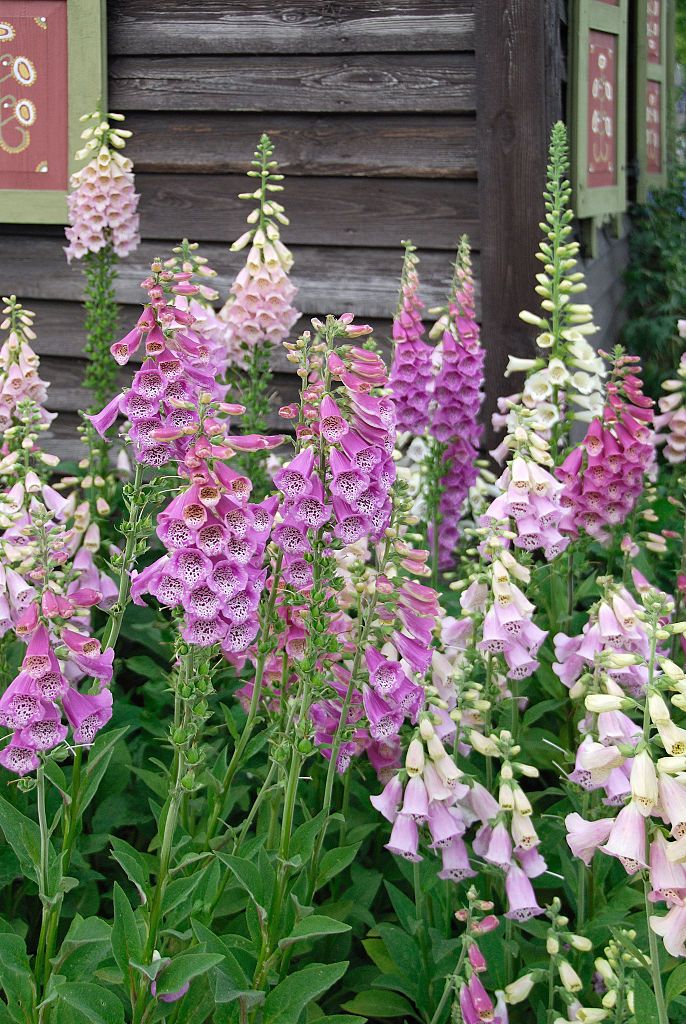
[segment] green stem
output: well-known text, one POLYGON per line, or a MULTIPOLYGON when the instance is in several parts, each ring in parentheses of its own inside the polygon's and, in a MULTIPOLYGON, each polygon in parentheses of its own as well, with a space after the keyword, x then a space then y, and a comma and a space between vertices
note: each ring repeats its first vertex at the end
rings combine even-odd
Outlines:
POLYGON ((555 1000, 555 960, 550 956, 548 970, 548 997, 547 1018, 548 1024, 553 1024, 555 1017, 555 1010, 554 1006, 555 1000))
POLYGON ((39 894, 42 905, 42 914, 41 927, 37 950, 35 968, 35 976, 38 984, 43 986, 43 990, 49 976, 49 962, 47 954, 47 940, 53 908, 49 901, 48 889, 49 885, 49 857, 50 841, 47 821, 45 799, 45 776, 44 767, 42 762, 37 771, 37 806, 40 836, 39 885, 39 894))
POLYGON ((129 507, 129 519, 127 527, 127 537, 120 570, 118 598, 103 636, 103 648, 107 649, 115 646, 121 627, 128 600, 131 580, 130 575, 135 563, 138 538, 138 527, 142 519, 146 504, 140 502, 143 483, 144 466, 137 462, 129 507))
POLYGON ((270 651, 265 644, 270 634, 280 577, 283 552, 279 551, 276 561, 269 598, 263 622, 268 635, 264 638, 265 647, 259 655, 256 665, 255 677, 247 719, 240 737, 222 780, 220 791, 216 798, 208 819, 205 845, 209 845, 216 834, 222 810, 234 777, 240 765, 242 756, 252 735, 258 713, 265 667, 270 651))
POLYGON ((345 845, 347 829, 347 818, 350 801, 351 772, 345 772, 343 783, 343 792, 341 808, 342 819, 340 824, 338 840, 339 848, 345 845))
POLYGON ((658 1024, 669 1024, 669 1020, 662 982, 662 978, 660 969, 659 950, 657 935, 650 926, 649 920, 652 909, 649 899, 650 886, 648 879, 644 876, 644 897, 646 920, 648 927, 649 948, 651 965, 651 975, 658 1015, 658 1024))
MULTIPOLYGON (((331 756, 327 767, 323 803, 323 823, 314 847, 310 869, 308 892, 308 903, 311 899, 315 888, 319 861, 327 830, 339 754, 355 687, 372 622, 377 600, 376 591, 371 597, 363 627, 360 634, 347 689, 344 698, 331 749, 331 756)), ((389 547, 388 542, 382 560, 381 572, 385 564, 389 547)))
POLYGON ((514 979, 514 961, 513 948, 514 934, 514 922, 508 918, 505 923, 505 954, 506 976, 506 984, 510 984, 514 979))
MULTIPOLYGON (((577 903, 576 926, 577 931, 583 931, 586 919, 587 889, 588 889, 589 873, 583 861, 580 858, 577 864, 577 903)), ((581 817, 586 819, 589 811, 590 794, 585 790, 582 799, 581 817)))
POLYGON ((418 924, 418 930, 421 956, 424 969, 428 974, 430 966, 430 954, 428 938, 424 896, 422 888, 420 873, 420 865, 418 861, 413 862, 413 881, 416 919, 418 924))
MULTIPOLYGON (((438 1024, 447 1004, 450 994, 454 987, 462 969, 468 948, 468 941, 465 933, 462 940, 462 947, 454 971, 450 974, 446 980, 445 986, 437 1007, 431 1019, 430 1024, 438 1024)), ((468 931, 470 921, 468 920, 466 927, 468 931)))
MULTIPOLYGON (((181 782, 186 766, 185 757, 181 754, 176 760, 176 773, 173 779, 172 788, 166 806, 162 811, 158 828, 158 836, 161 829, 159 863, 156 878, 156 882, 149 913, 147 938, 143 954, 143 964, 149 964, 157 945, 162 915, 163 900, 169 876, 173 847, 173 842, 183 798, 184 791, 181 782)), ((141 981, 134 1008, 133 1024, 142 1024, 145 1013, 145 1003, 148 992, 148 980, 144 976, 141 981)), ((186 663, 185 669, 186 673, 191 669, 192 655, 186 663)))

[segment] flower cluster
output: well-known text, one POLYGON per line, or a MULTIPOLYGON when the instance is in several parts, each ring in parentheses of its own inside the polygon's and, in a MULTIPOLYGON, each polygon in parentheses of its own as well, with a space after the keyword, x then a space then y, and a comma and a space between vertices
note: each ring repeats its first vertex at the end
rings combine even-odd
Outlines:
POLYGON ((231 288, 231 295, 218 314, 225 327, 225 344, 234 352, 239 344, 250 349, 266 343, 275 344, 285 340, 299 315, 292 302, 296 289, 287 276, 293 262, 292 255, 280 239, 279 225, 287 225, 288 221, 282 205, 276 201, 273 194, 282 190, 283 175, 276 173, 277 163, 272 159, 273 147, 267 135, 262 135, 253 163, 254 169, 248 175, 259 179, 259 186, 254 192, 241 194, 240 198, 258 201, 258 207, 248 216, 249 229, 234 242, 230 250, 235 253, 250 245, 245 267, 238 274, 231 288))
POLYGON ((558 444, 572 420, 586 421, 602 414, 602 387, 603 365, 586 338, 597 331, 590 305, 572 301, 574 296, 586 288, 583 272, 574 271, 580 244, 569 238, 573 230, 573 213, 570 207, 571 185, 567 177, 568 166, 566 128, 559 122, 553 128, 545 196, 546 234, 539 246, 538 258, 543 265, 542 271, 536 275, 536 291, 541 297, 542 313, 521 312, 521 319, 539 329, 536 342, 541 354, 533 359, 510 358, 507 374, 524 371, 528 374, 522 394, 504 402, 493 426, 500 426, 508 422, 508 407, 519 402, 532 411, 536 429, 550 429, 554 435, 553 453, 556 457, 558 444))
POLYGON ((112 678, 113 650, 101 650, 100 642, 89 634, 89 609, 97 605, 105 609, 117 596, 110 579, 96 571, 90 551, 82 547, 72 560, 70 550, 74 542, 73 533, 62 526, 64 510, 49 509, 34 496, 26 513, 3 536, 3 553, 11 556, 13 546, 24 556, 17 570, 7 566, 3 571, 3 630, 9 627, 28 645, 19 672, 0 698, 0 723, 13 730, 9 742, 0 753, 0 764, 21 776, 39 767, 39 752, 48 751, 64 741, 68 730, 62 719, 63 713, 71 729, 74 744, 90 745, 98 731, 111 718, 112 696, 107 687, 112 678), (83 692, 77 685, 89 676, 98 682, 97 693, 83 692))
POLYGON ((65 250, 68 260, 80 259, 88 253, 96 253, 110 244, 117 256, 123 257, 131 253, 140 244, 138 205, 139 197, 135 190, 132 162, 121 153, 131 133, 120 127, 111 127, 109 121, 122 122, 123 115, 110 113, 104 118, 97 112, 81 119, 96 121, 81 133, 86 144, 77 155, 77 159, 91 158, 83 168, 72 175, 68 203, 70 225, 64 230, 69 244, 65 250))
POLYGON ((15 296, 2 298, 4 319, 0 325, 0 330, 9 332, 0 349, 0 431, 4 434, 20 418, 25 420, 28 409, 24 405, 23 416, 19 417, 19 408, 22 403, 30 403, 29 408, 38 425, 48 425, 55 416, 44 408, 47 397, 48 384, 39 377, 39 358, 30 345, 36 337, 33 325, 35 314, 22 306, 15 296))
POLYGON ((432 332, 443 327, 440 349, 440 364, 434 383, 431 434, 441 446, 440 457, 442 463, 439 481, 438 522, 432 528, 437 531, 438 564, 443 570, 451 567, 454 548, 459 537, 459 520, 466 497, 477 478, 476 461, 483 429, 479 416, 483 400, 484 366, 485 353, 480 343, 479 328, 475 318, 474 287, 468 238, 463 236, 458 247, 454 276, 448 310, 438 320, 432 332))
POLYGON ((397 736, 406 717, 415 722, 424 701, 424 690, 413 678, 422 678, 431 660, 431 639, 438 611, 436 592, 410 579, 391 580, 387 565, 393 556, 408 572, 423 575, 425 558, 395 536, 391 490, 394 483, 395 408, 392 400, 382 395, 389 379, 383 361, 373 350, 347 345, 336 351, 335 338, 353 339, 370 333, 370 327, 352 325, 352 315, 344 314, 339 320, 313 321, 321 341, 312 343, 308 335, 286 346, 293 361, 298 361, 305 385, 300 409, 283 409, 285 415, 297 414, 298 454, 275 473, 274 483, 282 495, 271 540, 278 549, 285 583, 299 592, 288 604, 287 629, 282 641, 284 648, 304 652, 308 601, 315 601, 311 561, 327 549, 333 551, 336 586, 344 586, 342 570, 348 560, 364 590, 374 595, 364 625, 337 609, 328 616, 328 629, 340 639, 327 661, 334 674, 329 694, 311 706, 316 742, 329 757, 343 726, 356 726, 337 752, 337 767, 343 771, 353 755, 364 748, 380 773, 397 758, 397 736), (383 545, 378 573, 365 564, 374 545, 383 545), (340 653, 357 652, 353 668, 340 661, 340 653), (373 640, 376 630, 383 630, 383 640, 377 647, 373 640), (365 642, 354 639, 358 629, 365 629, 365 642))
POLYGON ((560 528, 575 535, 582 529, 597 539, 607 539, 610 529, 626 521, 644 488, 645 476, 651 469, 655 456, 652 432, 653 401, 643 394, 638 357, 625 355, 619 346, 612 357, 613 365, 611 378, 606 387, 607 402, 603 418, 592 420, 582 444, 573 449, 557 469, 557 476, 565 486, 560 499, 566 511, 560 528))
MULTIPOLYGON (((667 916, 650 916, 650 927, 663 938, 666 948, 673 956, 686 956, 686 914, 683 907, 686 894, 686 788, 683 783, 686 748, 686 730, 675 723, 665 697, 670 693, 672 706, 683 710, 686 706, 686 676, 681 668, 659 652, 658 640, 683 631, 684 623, 669 625, 666 619, 673 605, 650 587, 641 593, 641 605, 627 601, 627 593, 607 583, 606 598, 596 613, 593 675, 581 676, 575 684, 577 695, 584 693, 588 717, 583 726, 587 731, 572 779, 587 789, 606 788, 605 805, 620 807, 616 816, 587 819, 576 813, 566 816, 567 841, 574 855, 588 865, 597 850, 619 860, 629 876, 643 869, 650 873, 650 901, 668 905, 667 916), (663 824, 667 825, 673 841, 664 836, 663 824), (633 711, 641 725, 630 718, 633 711)), ((586 641, 568 652, 568 659, 587 660, 586 641)))
POLYGON ((218 375, 223 378, 229 365, 242 365, 243 352, 240 342, 232 332, 227 332, 225 323, 214 309, 212 303, 218 299, 218 292, 210 283, 217 275, 216 271, 210 266, 207 259, 198 252, 198 243, 191 243, 185 238, 181 244, 173 249, 173 256, 164 262, 165 270, 193 275, 198 290, 192 297, 178 296, 176 304, 181 309, 189 312, 195 319, 194 330, 207 345, 210 355, 210 360, 215 367, 218 375))
POLYGON ((148 357, 134 375, 131 389, 116 397, 103 411, 90 419, 102 434, 122 411, 130 421, 128 433, 138 463, 157 467, 175 462, 178 474, 191 482, 159 515, 157 533, 168 552, 137 576, 131 587, 132 600, 141 605, 144 594, 152 593, 162 605, 186 610, 184 638, 196 646, 209 646, 221 642, 228 653, 243 652, 253 640, 258 628, 256 610, 265 580, 262 564, 276 505, 273 499, 254 506, 249 503, 251 483, 224 463, 237 451, 272 447, 281 442, 281 437, 229 437, 229 416, 242 414, 243 407, 222 402, 225 389, 216 383, 217 364, 203 338, 194 331, 195 318, 188 307, 199 288, 192 282, 193 269, 165 269, 160 261, 153 262, 151 276, 143 282, 149 298, 134 330, 112 348, 115 359, 123 365, 142 343, 148 357))
MULTIPOLYGON (((517 453, 506 468, 496 485, 501 491, 479 519, 480 525, 492 527, 499 521, 513 519, 516 533, 513 542, 515 546, 532 553, 542 548, 546 560, 550 561, 563 551, 570 541, 561 534, 559 527, 564 514, 561 505, 561 494, 563 487, 540 462, 517 453)), ((530 453, 533 449, 538 454, 544 454, 544 450, 528 448, 530 453)))
POLYGON ((418 294, 419 284, 417 268, 419 261, 411 241, 404 241, 405 251, 398 308, 393 321, 393 358, 391 366, 389 384, 395 405, 398 429, 418 436, 424 433, 429 424, 429 407, 433 385, 432 348, 423 340, 424 330, 421 317, 423 306, 418 294))
POLYGON ((156 259, 151 266, 151 275, 141 283, 148 294, 148 300, 135 327, 110 349, 118 365, 125 365, 143 344, 146 358, 134 375, 131 388, 112 399, 102 411, 89 418, 101 437, 122 413, 130 423, 128 434, 137 461, 141 464, 156 467, 193 458, 198 432, 206 434, 205 444, 210 445, 224 434, 225 425, 208 415, 209 403, 221 397, 223 390, 217 383, 217 354, 193 329, 196 319, 187 307, 189 298, 197 294, 197 287, 192 281, 192 272, 165 269, 161 261, 156 259))
POLYGON ((679 465, 686 459, 686 407, 684 403, 684 383, 686 379, 686 353, 681 358, 677 373, 677 378, 663 381, 662 388, 668 393, 658 400, 660 414, 654 419, 654 428, 661 433, 655 435, 655 442, 662 445, 665 458, 670 464, 679 465))

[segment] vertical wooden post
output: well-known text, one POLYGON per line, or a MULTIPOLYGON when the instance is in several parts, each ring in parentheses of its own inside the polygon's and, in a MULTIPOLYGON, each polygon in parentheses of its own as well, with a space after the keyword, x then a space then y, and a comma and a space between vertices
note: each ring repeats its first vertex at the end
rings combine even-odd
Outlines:
POLYGON ((482 337, 487 350, 486 361, 487 386, 486 415, 490 419, 497 393, 503 394, 503 376, 508 354, 531 355, 535 330, 519 321, 518 313, 525 308, 536 308, 535 277, 539 264, 535 257, 540 234, 549 133, 552 123, 562 115, 561 91, 563 76, 560 38, 561 10, 557 0, 477 0, 476 11, 477 111, 477 145, 481 263, 482 337))

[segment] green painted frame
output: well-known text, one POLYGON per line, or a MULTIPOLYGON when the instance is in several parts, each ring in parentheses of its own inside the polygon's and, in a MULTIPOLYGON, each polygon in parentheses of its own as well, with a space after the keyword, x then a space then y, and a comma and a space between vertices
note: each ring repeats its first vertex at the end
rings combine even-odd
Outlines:
POLYGON ((628 0, 619 0, 616 5, 598 0, 572 0, 570 7, 570 75, 571 81, 569 111, 571 154, 570 166, 575 212, 580 219, 624 212, 627 207, 626 166, 627 132, 628 0), (588 160, 587 133, 588 105, 588 58, 589 34, 591 30, 603 31, 617 36, 617 76, 616 121, 617 158, 616 184, 605 187, 589 188, 586 183, 588 160))
POLYGON ((649 63, 647 57, 647 38, 645 29, 647 12, 647 0, 636 0, 636 39, 635 103, 636 117, 636 199, 641 203, 645 202, 650 190, 665 187, 667 183, 668 137, 668 124, 670 115, 673 86, 668 70, 674 66, 674 32, 673 28, 674 6, 671 0, 664 0, 661 9, 661 43, 660 48, 661 60, 659 64, 649 63), (647 173, 646 121, 646 93, 648 80, 661 84, 661 137, 662 171, 658 173, 647 173))
MULTIPOLYGON (((67 0, 68 74, 69 174, 78 168, 73 156, 81 146, 80 135, 83 127, 79 120, 82 115, 96 109, 99 104, 106 105, 106 52, 106 33, 105 0, 67 0)), ((0 189, 0 223, 67 224, 67 192, 52 190, 0 189)))

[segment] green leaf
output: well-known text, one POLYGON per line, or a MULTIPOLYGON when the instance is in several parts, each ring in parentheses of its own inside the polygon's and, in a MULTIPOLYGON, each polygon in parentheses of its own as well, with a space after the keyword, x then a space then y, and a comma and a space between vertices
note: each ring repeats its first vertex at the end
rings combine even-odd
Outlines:
POLYGON ((670 974, 666 983, 665 990, 665 996, 667 1004, 680 996, 686 989, 686 964, 682 963, 677 966, 670 974))
POLYGON ((99 733, 90 749, 85 770, 86 782, 79 806, 79 812, 81 816, 93 799, 108 767, 117 744, 128 731, 128 726, 119 729, 99 733))
POLYGON ((250 895, 254 902, 260 906, 264 906, 263 881, 257 865, 248 860, 219 852, 217 855, 220 859, 231 871, 240 885, 250 895))
POLYGON ((557 699, 549 699, 551 700, 538 701, 530 706, 523 715, 523 726, 526 727, 531 725, 549 713, 560 709, 560 701, 557 699))
POLYGON ((40 868, 40 830, 38 824, 18 810, 4 798, 0 796, 0 827, 8 844, 12 849, 17 857, 21 866, 23 874, 27 877, 38 877, 40 868))
POLYGON ((289 976, 272 990, 266 998, 263 1011, 263 1024, 296 1024, 308 1003, 317 998, 334 985, 345 973, 349 963, 345 961, 335 964, 312 964, 289 976))
POLYGON ((418 946, 412 938, 398 926, 387 923, 381 923, 376 929, 383 941, 390 956, 394 962, 398 972, 410 979, 415 979, 417 972, 417 966, 420 962, 420 958, 418 946))
POLYGON ((166 674, 165 669, 147 655, 136 655, 125 660, 126 667, 136 674, 144 677, 148 679, 158 679, 166 674))
POLYGON ((132 766, 133 773, 145 783, 158 798, 164 801, 168 793, 168 785, 166 779, 161 773, 152 771, 141 767, 132 766))
POLYGON ((634 1013, 637 1022, 649 1022, 658 1020, 658 1011, 656 999, 652 990, 646 983, 639 974, 634 973, 634 1013))
POLYGON ((15 1019, 20 1021, 33 1019, 36 991, 24 940, 16 934, 5 932, 0 934, 0 984, 6 995, 9 1005, 16 1014, 15 1019))
MULTIPOLYGON (((200 922, 193 920, 191 923, 198 942, 203 944, 208 952, 220 954, 223 958, 217 967, 215 980, 214 997, 217 1003, 228 1003, 241 998, 247 998, 250 993, 251 984, 246 974, 225 939, 216 935, 200 922)), ((261 993, 251 993, 255 995, 264 995, 261 993)))
POLYGON ((385 882, 385 887, 389 896, 396 915, 400 923, 407 933, 412 934, 416 927, 416 908, 414 902, 407 897, 403 892, 390 882, 385 882))
POLYGON ((309 860, 313 852, 316 839, 321 830, 325 814, 323 809, 317 815, 299 825, 291 837, 290 846, 290 852, 291 856, 300 855, 304 862, 309 860))
POLYGON ((371 990, 366 992, 359 993, 350 1001, 342 1004, 342 1008, 352 1014, 360 1014, 372 1018, 413 1017, 417 1016, 411 1004, 399 994, 391 991, 371 990))
POLYGON ((201 952, 193 952, 176 955, 158 976, 156 980, 156 990, 157 996, 175 993, 194 978, 205 974, 220 963, 224 957, 220 954, 201 952))
POLYGON ((124 1024, 124 1008, 119 999, 110 991, 99 985, 81 982, 69 982, 58 987, 57 992, 58 999, 55 1016, 56 1024, 124 1024))
POLYGON ((382 973, 392 973, 395 969, 396 965, 389 955, 385 945, 381 939, 371 937, 364 940, 362 944, 369 957, 382 973))
POLYGON ((125 874, 136 886, 142 894, 148 896, 149 872, 143 855, 128 843, 114 836, 109 836, 112 849, 112 857, 118 862, 125 874))
POLYGON ((311 915, 298 922, 289 935, 279 941, 279 948, 284 949, 299 942, 308 941, 327 935, 340 934, 351 930, 351 926, 335 919, 321 915, 311 915))
POLYGON ((205 873, 201 868, 196 868, 191 875, 174 879, 168 883, 164 893, 162 914, 166 915, 190 898, 203 879, 205 873))
POLYGON ((308 1022, 308 1024, 365 1024, 367 1018, 361 1016, 357 1016, 346 1014, 332 1014, 334 1015, 322 1016, 308 1022))
POLYGON ((114 921, 111 936, 112 952, 117 965, 126 978, 129 974, 131 961, 139 961, 143 954, 143 945, 140 933, 133 910, 126 895, 120 885, 115 882, 113 895, 114 913, 114 921))
POLYGON ((361 843, 357 843, 351 845, 335 848, 328 851, 322 857, 316 884, 316 888, 319 889, 325 885, 334 877, 348 866, 354 859, 360 849, 361 843))
POLYGON ((91 977, 103 961, 107 959, 111 951, 111 928, 107 922, 97 917, 81 918, 77 916, 72 922, 62 944, 58 955, 53 959, 54 973, 72 981, 85 977, 91 977))

